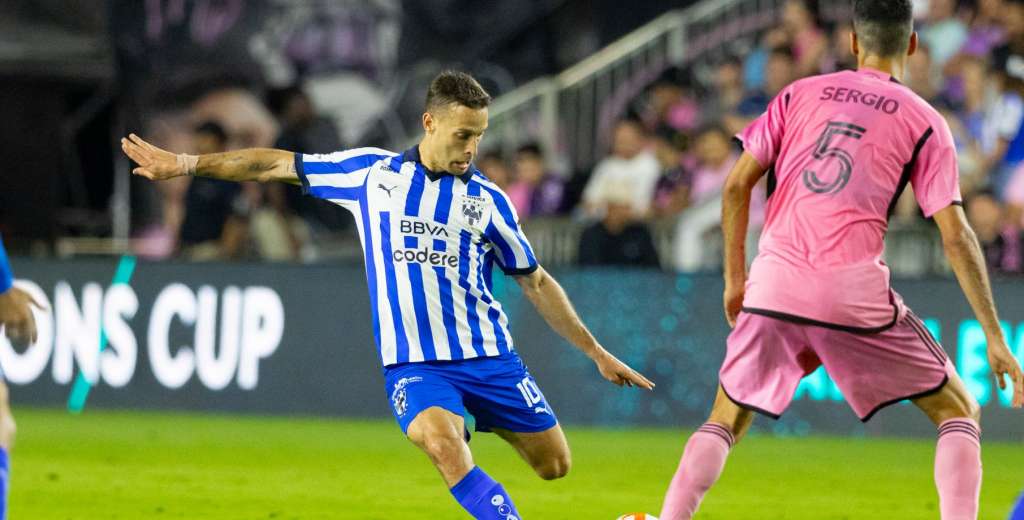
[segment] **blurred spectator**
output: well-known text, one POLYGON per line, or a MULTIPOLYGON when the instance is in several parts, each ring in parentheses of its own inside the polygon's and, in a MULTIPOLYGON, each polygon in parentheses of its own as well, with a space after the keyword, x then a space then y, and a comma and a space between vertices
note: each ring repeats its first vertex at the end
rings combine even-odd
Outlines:
POLYGON ((607 185, 614 185, 623 189, 630 198, 634 212, 639 217, 644 218, 649 214, 655 186, 660 175, 660 167, 654 153, 647 149, 647 136, 644 128, 637 120, 622 120, 616 126, 613 133, 612 154, 598 162, 583 192, 583 202, 585 210, 592 215, 600 215, 604 208, 603 194, 608 190, 607 185))
POLYGON ((1011 225, 1019 229, 1024 229, 1024 163, 1016 169, 1004 192, 1003 197, 1007 207, 1007 218, 1011 225))
MULTIPOLYGON (((732 144, 730 134, 720 126, 708 126, 697 133, 694 145, 694 154, 697 161, 697 167, 693 174, 690 192, 690 199, 694 205, 700 204, 711 198, 718 197, 724 185, 728 174, 740 156, 732 144)), ((752 208, 758 206, 758 201, 752 201, 752 208)))
POLYGON ((944 90, 945 96, 956 102, 963 101, 963 68, 966 60, 987 59, 995 48, 1004 43, 1005 39, 1005 31, 1003 27, 1001 18, 1004 7, 1004 0, 977 0, 971 13, 967 38, 957 54, 946 63, 943 73, 946 79, 944 90))
MULTIPOLYGON (((708 232, 717 232, 721 222, 721 192, 729 173, 737 160, 740 152, 733 147, 730 135, 720 126, 708 126, 699 132, 694 143, 694 155, 698 163, 693 174, 689 195, 690 208, 682 215, 676 230, 673 259, 680 270, 691 271, 708 267, 710 262, 718 260, 716 252, 707 246, 708 232)), ((763 224, 766 195, 762 183, 756 186, 751 198, 749 229, 755 230, 763 224)))
POLYGON ((1024 118, 1024 40, 1024 0, 1009 0, 1004 10, 1004 18, 1007 42, 993 51, 993 70, 997 73, 1001 90, 999 100, 999 132, 997 144, 993 152, 994 156, 989 169, 991 177, 990 185, 995 189, 997 194, 1001 193, 1016 168, 1024 159, 1024 134, 1021 129, 1024 118))
POLYGON ((1002 161, 1009 143, 1017 134, 1020 129, 1024 105, 1016 94, 1001 94, 998 82, 991 81, 990 70, 986 60, 970 56, 963 56, 960 63, 960 75, 963 90, 962 101, 956 113, 956 121, 951 122, 951 130, 962 126, 962 135, 958 141, 958 160, 961 171, 961 187, 965 195, 988 184, 990 171, 1002 161))
POLYGON ((521 218, 527 218, 533 216, 545 216, 554 215, 560 212, 564 188, 564 184, 560 178, 546 171, 545 161, 540 147, 535 143, 530 143, 522 146, 518 149, 515 157, 513 181, 506 191, 521 218))
POLYGON ((969 221, 981 244, 989 270, 994 273, 1009 274, 1024 274, 1024 237, 1019 227, 1008 223, 1005 211, 991 191, 983 191, 975 194, 965 201, 966 210, 969 221))
POLYGON ((817 17, 817 0, 788 0, 784 5, 782 17, 782 23, 789 37, 789 48, 792 52, 796 63, 796 74, 801 77, 820 73, 822 64, 828 50, 829 40, 818 26, 817 17))
POLYGON ((962 54, 975 57, 987 57, 994 49, 1005 41, 1005 31, 1002 25, 1001 20, 1005 7, 1005 2, 1001 0, 977 0, 974 12, 968 30, 968 35, 960 50, 962 54))
POLYGON ((318 116, 312 101, 306 93, 297 85, 284 88, 272 90, 267 94, 267 105, 277 118, 282 129, 274 146, 282 149, 305 153, 329 153, 341 149, 342 145, 337 128, 332 120, 318 116))
POLYGON ((730 57, 715 66, 714 82, 710 93, 703 105, 702 124, 717 121, 725 121, 726 126, 731 127, 735 126, 742 127, 745 122, 738 114, 738 107, 745 97, 743 81, 742 63, 738 58, 730 57))
POLYGON ((769 103, 778 92, 797 79, 795 62, 793 52, 786 47, 778 47, 771 50, 766 63, 764 81, 762 88, 750 92, 739 105, 738 110, 739 114, 749 119, 755 118, 765 111, 769 103))
POLYGON ((732 112, 738 107, 744 96, 744 90, 742 74, 742 63, 737 57, 729 57, 719 64, 716 69, 714 89, 716 99, 720 110, 724 112, 732 112))
POLYGON ((503 190, 507 190, 511 180, 512 176, 508 165, 501 153, 496 151, 483 153, 476 162, 477 168, 492 182, 503 190))
MULTIPOLYGON (((185 214, 180 233, 180 240, 185 257, 192 260, 219 260, 239 258, 244 252, 247 235, 246 206, 239 183, 194 176, 189 184, 185 199, 185 214)), ((217 123, 209 121, 198 126, 195 131, 195 149, 200 154, 220 153, 226 151, 229 138, 227 132, 217 123)))
MULTIPOLYGON (((319 116, 311 98, 297 85, 271 90, 266 97, 268 107, 277 118, 281 131, 274 145, 275 148, 309 154, 334 152, 344 148, 333 120, 319 116)), ((264 186, 268 198, 276 202, 280 212, 298 215, 315 227, 335 231, 343 229, 351 222, 351 215, 339 206, 303 196, 299 186, 273 183, 264 186)))
POLYGON ((939 95, 939 84, 941 79, 934 68, 930 50, 925 44, 921 44, 913 55, 908 58, 907 62, 906 81, 907 86, 927 102, 934 104, 939 95))
POLYGON ((219 88, 203 95, 190 107, 190 118, 194 121, 215 121, 222 126, 229 136, 228 148, 233 149, 256 147, 268 147, 273 145, 279 130, 277 123, 262 101, 252 92, 243 88, 219 88))
POLYGON ((644 125, 649 129, 654 129, 662 125, 668 125, 677 130, 691 129, 698 126, 701 110, 693 93, 691 71, 672 66, 660 76, 651 87, 649 93, 648 106, 643 116, 644 125))
POLYGON ((929 0, 929 6, 928 15, 924 26, 919 32, 921 43, 931 51, 933 72, 941 71, 945 64, 956 54, 961 50, 968 37, 968 30, 966 25, 957 15, 957 0, 929 0))
POLYGON ((775 27, 766 31, 761 37, 757 47, 746 56, 743 65, 744 83, 746 90, 753 91, 761 89, 764 85, 766 73, 768 69, 767 64, 772 50, 782 48, 789 49, 791 43, 787 32, 781 27, 775 27))
POLYGON ((980 147, 976 139, 971 134, 967 125, 967 119, 960 114, 940 105, 939 111, 949 126, 956 150, 960 179, 961 193, 965 196, 975 191, 983 186, 987 176, 982 173, 979 169, 981 158, 980 147))
POLYGON ((851 46, 851 35, 853 31, 852 25, 846 21, 837 25, 832 32, 831 45, 827 53, 821 72, 825 73, 846 70, 856 70, 857 66, 856 56, 852 53, 851 46))
POLYGON ((683 155, 678 142, 681 136, 669 128, 663 127, 653 135, 654 151, 661 169, 661 174, 656 185, 653 203, 653 213, 655 217, 663 218, 677 216, 689 205, 690 177, 683 164, 683 155))
POLYGON ((633 184, 626 179, 622 178, 602 184, 599 192, 594 193, 594 203, 600 206, 603 218, 584 230, 579 243, 578 264, 588 266, 604 266, 659 267, 659 262, 657 252, 650 232, 634 209, 634 201, 630 191, 633 184))

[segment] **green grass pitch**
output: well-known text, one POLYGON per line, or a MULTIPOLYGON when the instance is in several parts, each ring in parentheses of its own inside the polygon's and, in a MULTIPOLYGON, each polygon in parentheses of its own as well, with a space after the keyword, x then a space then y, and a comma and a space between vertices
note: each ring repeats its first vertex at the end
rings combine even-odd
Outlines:
MULTIPOLYGON (((304 519, 467 519, 452 499, 434 470, 390 422, 299 418, 274 418, 85 410, 84 415, 15 407, 20 430, 12 462, 11 519, 304 519)), ((698 519, 938 519, 932 478, 933 441, 927 440, 816 438, 779 438, 749 437, 736 448, 718 485, 707 497, 698 519)), ((540 481, 496 436, 478 433, 471 442, 478 464, 506 486, 525 519, 578 519, 611 520, 622 513, 645 510, 657 515, 662 493, 677 463, 686 434, 665 430, 603 430, 566 426, 575 464, 567 479, 551 482, 540 481)), ((982 493, 982 518, 1004 520, 1015 497, 1024 487, 1024 451, 1017 444, 985 443, 985 481, 982 493)))

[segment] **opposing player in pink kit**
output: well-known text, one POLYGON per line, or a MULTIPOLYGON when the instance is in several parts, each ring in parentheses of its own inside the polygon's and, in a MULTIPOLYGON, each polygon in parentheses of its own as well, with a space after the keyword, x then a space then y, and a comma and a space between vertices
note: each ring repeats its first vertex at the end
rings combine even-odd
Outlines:
POLYGON ((976 519, 981 479, 979 405, 966 389, 940 346, 889 285, 889 271, 881 259, 888 217, 900 193, 910 184, 923 212, 937 222, 948 259, 987 337, 989 362, 1001 388, 1013 382, 1013 407, 1024 406, 1024 377, 1001 332, 981 251, 961 209, 956 153, 948 125, 934 109, 898 81, 919 40, 913 30, 911 0, 856 0, 852 52, 857 56, 859 69, 801 79, 781 91, 764 113, 738 136, 745 150, 729 176, 723 195, 723 230, 726 244, 724 308, 732 330, 720 376, 720 387, 708 422, 691 436, 665 498, 660 520, 690 519, 720 474, 730 450, 749 428, 755 411, 777 418, 788 406, 801 379, 823 364, 857 415, 865 422, 882 407, 909 398, 938 426, 935 477, 943 520, 976 519), (770 196, 758 254, 747 277, 744 250, 751 190, 767 171, 770 196))

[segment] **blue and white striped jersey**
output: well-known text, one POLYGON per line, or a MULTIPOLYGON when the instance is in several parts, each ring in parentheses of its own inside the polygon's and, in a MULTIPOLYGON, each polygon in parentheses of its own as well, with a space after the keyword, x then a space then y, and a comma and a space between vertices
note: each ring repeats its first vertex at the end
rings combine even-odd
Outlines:
POLYGON ((514 349, 506 315, 490 289, 491 272, 495 264, 507 274, 528 274, 539 267, 531 247, 521 230, 515 210, 506 195, 473 166, 463 175, 430 172, 420 161, 418 146, 399 154, 376 148, 361 148, 321 155, 296 154, 295 166, 305 193, 339 204, 354 214, 363 249, 376 339, 384 367, 400 363, 496 356, 514 349))

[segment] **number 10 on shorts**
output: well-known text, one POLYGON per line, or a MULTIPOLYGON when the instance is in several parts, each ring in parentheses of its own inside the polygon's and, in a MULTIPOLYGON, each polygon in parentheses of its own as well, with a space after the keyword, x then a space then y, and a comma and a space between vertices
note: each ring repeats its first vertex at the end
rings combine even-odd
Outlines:
POLYGON ((526 403, 530 408, 537 404, 543 399, 539 389, 534 381, 530 377, 526 377, 516 385, 523 396, 526 403))

